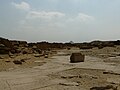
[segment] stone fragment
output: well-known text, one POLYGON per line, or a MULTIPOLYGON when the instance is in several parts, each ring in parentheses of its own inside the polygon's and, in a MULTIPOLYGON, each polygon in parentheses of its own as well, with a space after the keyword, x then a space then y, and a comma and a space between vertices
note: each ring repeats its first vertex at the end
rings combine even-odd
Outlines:
POLYGON ((79 86, 79 84, 75 82, 66 82, 64 83, 59 83, 59 85, 70 86, 79 86))
POLYGON ((82 53, 72 53, 71 58, 70 56, 70 61, 71 63, 84 62, 85 56, 85 55, 80 54, 82 53))
POLYGON ((22 62, 17 60, 14 60, 13 63, 16 64, 22 65, 22 62))
POLYGON ((89 89, 91 90, 118 90, 117 87, 118 86, 106 85, 108 86, 98 87, 93 87, 89 89))

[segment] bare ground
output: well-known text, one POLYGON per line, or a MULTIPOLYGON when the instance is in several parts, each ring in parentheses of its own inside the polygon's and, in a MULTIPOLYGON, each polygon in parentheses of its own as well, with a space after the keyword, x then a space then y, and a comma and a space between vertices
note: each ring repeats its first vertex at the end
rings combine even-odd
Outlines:
POLYGON ((12 63, 13 58, 9 60, 12 62, 4 62, 4 60, 5 59, 1 59, 1 67, 0 67, 2 71, 0 73, 0 90, 120 90, 120 56, 118 55, 119 51, 118 48, 105 48, 100 50, 96 49, 90 50, 86 50, 72 49, 68 51, 69 50, 59 50, 57 55, 54 56, 49 58, 37 58, 31 55, 18 56, 13 59, 16 59, 27 58, 28 60, 22 65, 15 65, 12 63), (81 52, 85 54, 86 55, 85 60, 85 62, 71 64, 69 61, 70 55, 73 52, 81 52), (3 65, 3 61, 5 65, 3 65))

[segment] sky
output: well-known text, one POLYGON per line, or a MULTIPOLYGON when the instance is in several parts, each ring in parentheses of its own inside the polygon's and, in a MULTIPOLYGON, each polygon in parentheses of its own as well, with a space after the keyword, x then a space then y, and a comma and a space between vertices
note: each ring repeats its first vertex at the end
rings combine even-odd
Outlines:
POLYGON ((67 42, 71 41, 76 42, 80 42, 98 40, 116 40, 120 39, 120 0, 0 0, 0 37, 3 37, 8 39, 25 40, 29 42, 47 41, 50 42, 67 42))

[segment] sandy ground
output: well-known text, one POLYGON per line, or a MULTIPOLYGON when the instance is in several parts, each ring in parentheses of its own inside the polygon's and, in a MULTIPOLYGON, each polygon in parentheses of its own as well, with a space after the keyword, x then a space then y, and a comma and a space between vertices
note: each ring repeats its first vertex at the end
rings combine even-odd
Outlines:
MULTIPOLYGON (((57 55, 52 56, 54 57, 47 58, 35 57, 31 55, 18 56, 13 59, 28 58, 27 59, 27 61, 22 65, 15 65, 11 62, 4 62, 6 63, 4 67, 5 69, 1 69, 2 71, 0 73, 0 90, 120 90, 120 61, 119 50, 115 48, 110 48, 112 49, 107 48, 100 50, 96 49, 90 50, 86 50, 72 49, 68 51, 69 50, 59 50, 57 55), (85 62, 77 63, 70 63, 70 60, 69 60, 71 52, 81 52, 85 54, 86 55, 85 60, 85 62), (8 65, 7 68, 6 67, 6 65, 8 65), (104 51, 107 50, 106 52, 104 51)), ((2 64, 1 67, 2 68, 3 68, 2 64)), ((11 61, 14 59, 9 60, 11 61)), ((5 59, 0 59, 3 60, 5 59)))

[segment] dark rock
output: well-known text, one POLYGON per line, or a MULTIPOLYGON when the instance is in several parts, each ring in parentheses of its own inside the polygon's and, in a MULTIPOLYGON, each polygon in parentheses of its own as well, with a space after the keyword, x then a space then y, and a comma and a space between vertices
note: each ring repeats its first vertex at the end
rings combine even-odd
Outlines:
POLYGON ((11 45, 22 47, 27 47, 27 42, 25 41, 19 41, 15 40, 11 40, 9 41, 13 44, 11 45))
POLYGON ((104 71, 103 74, 111 74, 116 75, 120 75, 119 73, 117 73, 110 71, 104 71))
POLYGON ((19 60, 22 62, 25 62, 25 60, 23 59, 19 60))
POLYGON ((16 52, 16 50, 11 50, 10 52, 13 54, 17 53, 16 52))
POLYGON ((19 61, 24 62, 31 59, 32 58, 24 58, 19 61))
POLYGON ((92 46, 88 45, 90 46, 81 46, 78 48, 83 49, 92 49, 94 47, 92 46))
POLYGON ((64 83, 59 83, 59 85, 68 86, 78 86, 80 85, 76 82, 62 82, 64 83))
POLYGON ((71 63, 84 62, 85 56, 85 55, 80 54, 82 53, 72 53, 71 58, 70 56, 70 61, 71 63))
POLYGON ((48 58, 48 54, 47 54, 43 57, 48 58))
POLYGON ((6 47, 4 44, 0 44, 0 54, 9 54, 10 48, 6 47))
POLYGON ((36 48, 37 50, 37 45, 36 47, 35 45, 31 48, 35 50, 36 48))
POLYGON ((4 61, 8 63, 11 61, 9 60, 4 61))
POLYGON ((0 56, 0 59, 4 59, 4 58, 0 56))
POLYGON ((70 50, 72 48, 68 47, 67 50, 70 50))
POLYGON ((79 75, 69 75, 65 76, 61 76, 61 78, 66 78, 64 79, 68 78, 66 79, 78 78, 83 78, 79 75))
POLYGON ((14 60, 13 63, 16 64, 22 65, 22 62, 17 60, 14 60))
POLYGON ((9 54, 9 52, 13 47, 11 43, 8 39, 0 38, 0 54, 9 54))
POLYGON ((99 44, 98 49, 103 49, 105 47, 101 45, 100 46, 99 44))
POLYGON ((7 39, 3 38, 0 38, 0 44, 4 44, 3 45, 8 48, 13 48, 13 46, 11 42, 7 39))
POLYGON ((23 51, 22 54, 27 54, 28 52, 27 51, 23 51))
POLYGON ((41 54, 34 54, 34 57, 40 57, 44 55, 41 54))
POLYGON ((104 87, 93 87, 89 89, 91 90, 117 90, 117 87, 115 87, 111 85, 108 85, 104 87))

